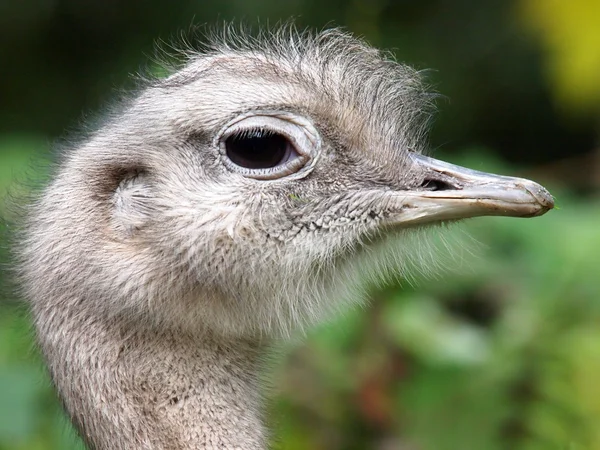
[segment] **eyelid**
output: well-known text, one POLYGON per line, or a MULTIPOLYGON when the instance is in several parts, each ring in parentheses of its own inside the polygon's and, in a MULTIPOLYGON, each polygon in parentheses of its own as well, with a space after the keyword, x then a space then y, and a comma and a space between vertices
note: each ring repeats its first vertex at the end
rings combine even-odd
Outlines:
POLYGON ((238 117, 227 124, 215 137, 214 145, 219 151, 223 164, 231 170, 251 178, 262 180, 274 180, 283 178, 287 180, 303 178, 309 174, 315 166, 320 152, 321 144, 320 136, 313 124, 304 117, 283 112, 263 112, 259 114, 252 112, 238 117), (279 166, 262 169, 250 169, 237 166, 226 157, 224 145, 227 138, 234 134, 252 130, 253 129, 263 129, 285 136, 290 142, 298 156, 279 166))

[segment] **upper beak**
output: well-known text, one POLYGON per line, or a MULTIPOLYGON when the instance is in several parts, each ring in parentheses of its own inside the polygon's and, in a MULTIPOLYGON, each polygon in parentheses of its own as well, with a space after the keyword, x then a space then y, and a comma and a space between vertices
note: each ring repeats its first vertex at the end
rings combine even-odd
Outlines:
POLYGON ((531 217, 542 215, 554 207, 554 199, 545 188, 534 182, 526 179, 502 176, 473 170, 441 161, 418 154, 412 153, 414 169, 425 174, 421 187, 401 192, 402 210, 398 215, 389 219, 392 224, 415 224, 482 216, 498 216, 531 217))

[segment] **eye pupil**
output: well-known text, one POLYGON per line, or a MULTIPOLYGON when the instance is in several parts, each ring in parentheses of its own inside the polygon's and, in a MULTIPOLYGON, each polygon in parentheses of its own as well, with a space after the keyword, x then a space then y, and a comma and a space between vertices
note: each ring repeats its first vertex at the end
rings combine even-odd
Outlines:
POLYGON ((235 134, 229 137, 225 141, 225 149, 227 157, 235 164, 241 167, 252 169, 264 169, 276 167, 286 161, 293 150, 292 145, 286 137, 278 134, 261 130, 254 131, 240 134, 235 134))

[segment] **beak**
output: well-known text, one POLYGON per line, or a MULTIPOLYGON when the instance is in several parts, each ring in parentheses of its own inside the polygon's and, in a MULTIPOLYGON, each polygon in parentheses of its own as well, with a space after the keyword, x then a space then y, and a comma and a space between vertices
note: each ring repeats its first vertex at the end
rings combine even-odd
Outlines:
POLYGON ((534 182, 526 179, 502 176, 477 171, 451 164, 411 152, 413 160, 413 170, 424 175, 423 181, 420 187, 399 193, 402 205, 400 213, 388 218, 390 225, 409 225, 482 216, 532 217, 542 215, 554 207, 554 199, 545 188, 534 182))

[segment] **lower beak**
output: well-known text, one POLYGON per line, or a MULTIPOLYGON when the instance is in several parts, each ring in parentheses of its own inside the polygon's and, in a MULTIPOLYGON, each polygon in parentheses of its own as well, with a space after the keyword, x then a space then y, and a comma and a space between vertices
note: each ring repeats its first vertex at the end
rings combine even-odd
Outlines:
POLYGON ((554 207, 554 199, 545 188, 534 182, 526 179, 496 175, 469 169, 413 153, 414 170, 424 174, 424 181, 418 189, 411 189, 400 193, 402 206, 400 214, 390 217, 391 224, 415 224, 483 216, 532 217, 542 215, 554 207))

